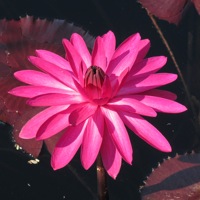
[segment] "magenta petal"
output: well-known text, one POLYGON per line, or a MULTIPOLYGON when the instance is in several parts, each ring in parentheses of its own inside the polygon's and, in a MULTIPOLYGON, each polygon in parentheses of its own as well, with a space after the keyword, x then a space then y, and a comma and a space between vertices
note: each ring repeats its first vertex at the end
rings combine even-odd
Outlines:
POLYGON ((151 107, 157 111, 161 112, 170 113, 180 113, 186 111, 187 109, 186 107, 174 101, 164 98, 156 96, 142 95, 134 95, 134 97, 132 98, 138 99, 138 100, 146 105, 151 107))
POLYGON ((92 65, 95 66, 101 67, 103 70, 104 72, 106 68, 106 59, 104 47, 103 40, 101 37, 97 37, 95 41, 95 42, 92 54, 92 65))
POLYGON ((147 75, 149 74, 149 75, 156 72, 160 69, 166 64, 167 60, 167 58, 163 56, 156 56, 154 57, 153 57, 145 59, 138 63, 134 65, 131 71, 130 72, 129 76, 132 78, 134 78, 131 76, 141 75, 139 76, 143 75, 147 75))
POLYGON ((36 50, 36 52, 37 56, 49 62, 54 64, 54 65, 58 66, 63 69, 65 69, 71 71, 71 69, 70 65, 68 61, 57 54, 54 53, 50 51, 44 50, 36 50))
POLYGON ((72 70, 74 74, 78 79, 79 76, 79 69, 81 65, 82 60, 79 54, 75 48, 67 39, 63 39, 63 44, 66 52, 66 56, 71 66, 72 70))
POLYGON ((102 110, 105 116, 105 120, 108 131, 115 144, 116 147, 123 158, 127 163, 131 164, 132 162, 132 154, 133 152, 132 147, 129 136, 123 122, 120 118, 118 114, 114 111, 104 108, 102 108, 102 110))
POLYGON ((106 72, 108 74, 112 74, 112 73, 118 76, 125 68, 127 68, 131 69, 132 66, 135 60, 138 53, 138 49, 137 47, 139 43, 140 39, 140 35, 139 34, 135 34, 126 39, 116 50, 109 64, 108 68, 106 72))
MULTIPOLYGON (((37 96, 46 94, 51 93, 56 93, 65 94, 69 92, 63 89, 54 88, 50 87, 42 86, 20 86, 15 88, 14 88, 8 92, 11 94, 17 96, 29 98, 32 98, 37 96)), ((76 94, 75 92, 70 92, 71 94, 75 93, 76 94)))
MULTIPOLYGON (((111 31, 108 32, 102 36, 103 40, 104 49, 106 58, 107 65, 108 67, 108 64, 110 61, 115 51, 116 43, 116 39, 114 33, 111 31)), ((105 70, 106 72, 107 67, 105 70)))
POLYGON ((143 93, 142 94, 151 96, 155 96, 164 98, 172 100, 176 100, 177 99, 177 95, 171 92, 163 90, 155 89, 147 91, 146 91, 143 93))
POLYGON ((51 165, 53 168, 55 170, 59 169, 63 167, 69 163, 76 153, 80 146, 82 142, 84 133, 88 122, 86 119, 86 121, 74 127, 68 127, 67 131, 65 132, 56 145, 56 146, 52 154, 51 161, 51 165))
POLYGON ((66 106, 57 106, 48 108, 42 111, 29 120, 23 127, 21 130, 21 132, 19 134, 20 137, 26 139, 30 139, 36 137, 37 132, 43 123, 47 120, 52 116, 68 108, 68 106, 64 105, 66 106))
POLYGON ((166 152, 171 152, 171 147, 169 143, 163 135, 152 125, 143 118, 140 116, 136 114, 122 113, 120 115, 125 124, 137 135, 146 142, 155 148, 161 151, 166 152))
POLYGON ((39 71, 31 70, 22 70, 14 73, 14 76, 19 80, 25 83, 36 86, 44 86, 63 89, 69 90, 72 90, 54 78, 50 75, 39 71))
POLYGON ((75 125, 76 125, 82 122, 91 116, 95 113, 98 106, 90 103, 85 103, 84 105, 80 105, 80 107, 75 110, 70 114, 69 119, 70 124, 75 125))
POLYGON ((117 96, 122 95, 133 94, 137 93, 142 92, 156 88, 170 83, 176 80, 177 79, 177 75, 176 74, 164 73, 158 73, 156 74, 152 74, 146 77, 136 78, 138 79, 133 79, 132 81, 126 82, 117 94, 117 96))
POLYGON ((116 178, 119 172, 121 167, 121 163, 122 159, 121 156, 113 142, 112 139, 109 134, 106 128, 105 129, 102 145, 101 148, 101 155, 103 164, 108 174, 114 179, 116 178))
POLYGON ((91 57, 90 52, 89 52, 84 40, 83 39, 79 34, 76 33, 72 34, 72 35, 70 39, 70 41, 73 45, 79 54, 82 58, 82 59, 87 67, 91 66, 91 57))
POLYGON ((142 39, 144 40, 140 40, 138 47, 138 54, 136 60, 136 62, 138 62, 142 60, 146 55, 148 52, 150 48, 150 43, 149 39, 142 39))
POLYGON ((84 102, 84 98, 80 95, 74 95, 62 94, 56 93, 58 94, 46 94, 39 96, 33 98, 27 101, 27 104, 33 106, 53 106, 62 105, 73 104, 80 103, 84 102))
POLYGON ((68 71, 61 68, 55 65, 54 64, 37 57, 31 56, 30 55, 29 60, 30 62, 37 67, 42 70, 46 72, 57 79, 62 83, 63 83, 67 86, 73 89, 74 89, 74 83, 72 74, 68 71))
POLYGON ((39 129, 37 133, 36 138, 38 140, 44 140, 58 133, 64 129, 68 126, 69 126, 68 117, 70 113, 69 114, 69 109, 67 109, 65 110, 60 112, 55 114, 55 115, 51 117, 44 123, 42 125, 39 129))
POLYGON ((89 118, 87 128, 84 135, 82 144, 81 149, 81 161, 83 166, 86 170, 89 169, 96 159, 100 149, 103 138, 104 128, 104 118, 99 108, 97 110, 94 115, 89 118))
POLYGON ((156 117, 157 114, 156 113, 152 108, 147 105, 146 105, 138 98, 134 98, 134 94, 133 96, 129 96, 114 98, 107 104, 109 107, 109 109, 120 111, 120 110, 123 111, 132 113, 136 113, 141 115, 153 117, 156 117))

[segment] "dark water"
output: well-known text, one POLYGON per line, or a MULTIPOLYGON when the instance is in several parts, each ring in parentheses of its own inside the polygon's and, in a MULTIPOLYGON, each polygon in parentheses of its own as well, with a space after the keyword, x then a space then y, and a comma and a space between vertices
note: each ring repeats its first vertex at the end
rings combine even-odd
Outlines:
MULTIPOLYGON (((96 180, 95 165, 87 171, 82 169, 78 154, 68 167, 57 171, 53 171, 50 166, 50 155, 44 150, 39 158, 41 162, 37 165, 31 165, 26 163, 30 158, 21 152, 15 150, 11 141, 11 127, 2 123, 0 129, 0 199, 5 200, 41 200, 45 199, 54 200, 68 199, 66 200, 91 199, 96 199, 96 180)), ((108 1, 104 0, 77 0, 71 1, 65 0, 61 1, 57 0, 40 0, 32 1, 0 0, 0 18, 16 19, 20 16, 31 15, 44 18, 52 19, 57 18, 66 20, 72 22, 88 31, 94 36, 102 34, 109 30, 114 31, 119 43, 132 33, 140 32, 142 37, 151 39, 151 49, 148 56, 159 55, 164 55, 169 56, 167 51, 144 9, 142 9, 140 4, 133 0, 112 0, 108 1)), ((134 149, 134 159, 133 166, 123 163, 120 173, 115 181, 108 177, 108 183, 110 198, 112 200, 140 200, 139 187, 147 175, 151 172, 151 168, 156 166, 158 161, 169 155, 158 152, 138 138, 132 133, 130 133, 134 149)), ((191 150, 194 143, 194 137, 195 133, 192 121, 192 113, 189 111, 183 114, 174 115, 166 114, 159 114, 157 118, 148 120, 154 124, 169 140, 173 148, 174 152, 183 152, 187 150, 191 150)), ((170 25, 166 22, 160 20, 159 24, 166 35, 168 41, 175 55, 183 73, 189 79, 188 74, 188 32, 194 29, 190 25, 190 14, 197 18, 193 8, 178 27, 174 25, 170 25)), ((178 101, 184 104, 188 104, 183 86, 180 79, 166 88, 178 94, 178 101)), ((177 73, 175 68, 170 58, 163 71, 177 73)), ((198 89, 192 85, 191 88, 194 94, 198 89)))

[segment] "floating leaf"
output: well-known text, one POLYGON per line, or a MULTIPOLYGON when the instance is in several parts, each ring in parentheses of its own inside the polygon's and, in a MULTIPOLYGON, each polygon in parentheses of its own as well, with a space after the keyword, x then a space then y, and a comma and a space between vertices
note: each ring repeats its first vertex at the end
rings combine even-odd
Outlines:
POLYGON ((191 2, 195 4, 194 5, 198 13, 200 14, 200 0, 158 0, 139 0, 139 1, 142 5, 145 8, 152 14, 159 18, 167 21, 170 23, 178 24, 182 18, 185 12, 191 3, 191 2))
POLYGON ((200 156, 199 152, 198 154, 192 153, 193 154, 182 155, 174 157, 164 161, 160 166, 154 170, 148 178, 145 185, 142 189, 141 195, 143 200, 165 200, 178 199, 199 200, 200 198, 200 156))

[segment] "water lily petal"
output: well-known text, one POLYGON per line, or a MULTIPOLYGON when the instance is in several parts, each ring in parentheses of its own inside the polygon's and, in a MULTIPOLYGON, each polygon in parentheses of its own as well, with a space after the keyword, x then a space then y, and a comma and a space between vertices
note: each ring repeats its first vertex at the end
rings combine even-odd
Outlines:
POLYGON ((103 40, 104 52, 105 52, 106 60, 106 68, 103 70, 106 71, 107 69, 108 63, 109 63, 115 51, 116 43, 116 39, 114 33, 112 31, 108 31, 107 33, 102 36, 103 40))
POLYGON ((67 110, 62 111, 58 113, 57 113, 44 122, 40 128, 39 129, 37 133, 36 138, 38 140, 44 140, 58 133, 64 129, 68 126, 70 125, 68 121, 69 114, 69 109, 65 109, 67 110))
POLYGON ((62 83, 63 83, 67 86, 73 89, 74 89, 74 85, 73 76, 70 72, 59 67, 55 65, 54 64, 40 58, 32 56, 30 56, 29 59, 30 62, 37 67, 42 70, 46 72, 57 79, 58 80, 62 83))
POLYGON ((167 58, 163 56, 156 56, 154 57, 148 58, 143 60, 140 62, 139 62, 133 66, 129 74, 129 78, 128 80, 132 79, 134 75, 134 78, 145 75, 149 75, 153 73, 155 73, 165 65, 167 61, 167 58))
POLYGON ((117 76, 119 76, 122 71, 126 68, 131 68, 137 56, 138 52, 137 46, 138 46, 140 39, 140 35, 138 34, 134 34, 125 40, 116 50, 110 62, 106 72, 109 75, 113 73, 114 74, 117 76))
POLYGON ((33 106, 52 106, 63 105, 72 104, 81 103, 85 101, 83 97, 80 95, 74 95, 62 94, 56 93, 58 94, 46 94, 32 98, 27 101, 27 104, 33 106))
POLYGON ((155 148, 161 151, 166 152, 171 152, 171 147, 169 143, 163 135, 152 125, 143 118, 140 116, 136 114, 132 114, 123 112, 124 113, 120 113, 120 117, 121 117, 123 121, 126 125, 128 127, 137 135, 146 142, 155 148))
POLYGON ((164 73, 158 73, 156 74, 152 74, 146 77, 137 78, 125 83, 118 92, 117 95, 117 96, 122 95, 133 94, 143 92, 147 90, 153 89, 170 83, 176 80, 177 79, 177 75, 176 74, 164 73))
POLYGON ((106 58, 104 48, 103 40, 102 38, 98 36, 95 41, 94 47, 92 53, 92 64, 93 66, 97 66, 100 67, 105 73, 106 65, 106 58))
POLYGON ((63 89, 67 90, 71 90, 72 91, 71 89, 50 75, 39 71, 31 70, 22 70, 14 73, 14 76, 20 81, 24 82, 24 83, 36 86, 45 86, 50 87, 63 89))
POLYGON ((73 72, 74 72, 75 77, 79 78, 79 69, 81 65, 82 60, 81 57, 75 48, 67 39, 63 39, 63 45, 65 49, 66 53, 66 56, 69 62, 73 72))
POLYGON ((37 132, 43 123, 47 120, 52 116, 62 111, 67 109, 69 107, 65 105, 63 106, 58 106, 50 107, 42 111, 36 115, 32 118, 24 125, 19 134, 20 138, 26 139, 30 139, 36 137, 37 132))
POLYGON ((121 156, 113 142, 112 139, 109 134, 106 128, 105 128, 103 140, 101 148, 101 155, 103 164, 107 172, 111 177, 115 179, 117 176, 120 170, 121 166, 122 159, 121 156))
POLYGON ((105 116, 105 120, 108 131, 115 144, 116 147, 123 158, 127 163, 131 164, 132 162, 132 151, 133 153, 132 147, 129 136, 123 122, 120 118, 118 114, 114 111, 104 108, 102 108, 103 113, 105 116))
POLYGON ((169 91, 157 89, 151 89, 153 90, 146 91, 143 93, 139 93, 142 94, 152 96, 156 96, 172 100, 176 100, 177 99, 177 95, 169 91))
POLYGON ((142 39, 144 40, 140 40, 138 47, 138 54, 135 62, 139 62, 140 61, 145 57, 148 52, 150 48, 150 40, 148 39, 142 39))
POLYGON ((98 106, 90 103, 85 103, 84 105, 80 105, 80 107, 71 112, 71 113, 69 117, 69 121, 71 125, 72 124, 74 126, 82 122, 91 116, 95 113, 98 106))
POLYGON ((89 52, 84 40, 83 39, 79 34, 76 33, 72 34, 72 35, 70 39, 71 44, 72 43, 76 50, 82 58, 82 59, 87 67, 91 66, 91 57, 90 52, 89 52))
POLYGON ((133 95, 131 96, 124 96, 116 98, 113 98, 107 105, 110 109, 118 111, 123 111, 140 114, 141 115, 153 117, 156 117, 157 114, 156 113, 152 108, 147 105, 146 105, 138 98, 134 98, 135 96, 133 95))
POLYGON ((68 164, 74 156, 79 148, 82 142, 84 133, 88 122, 87 119, 85 122, 78 124, 80 125, 68 127, 67 131, 65 132, 56 145, 56 146, 52 154, 51 161, 51 165, 54 170, 60 169, 68 164))
POLYGON ((94 115, 89 118, 87 128, 84 134, 83 140, 81 148, 81 161, 83 166, 86 170, 89 169, 96 159, 100 149, 103 138, 104 128, 104 118, 99 108, 97 110, 94 115))
POLYGON ((50 93, 55 93, 66 94, 77 95, 77 92, 73 91, 67 91, 63 89, 49 87, 43 86, 21 86, 17 87, 13 89, 8 92, 9 93, 13 95, 22 97, 31 98, 41 95, 47 94, 50 93))
POLYGON ((59 68, 65 69, 71 71, 71 68, 69 62, 67 60, 60 56, 59 55, 47 50, 36 50, 36 52, 37 56, 51 63, 56 64, 54 65, 61 67, 59 68))
POLYGON ((171 113, 179 113, 183 112, 187 110, 187 108, 181 104, 171 100, 164 98, 156 96, 142 95, 133 95, 133 99, 134 98, 138 100, 146 105, 151 107, 155 110, 160 112, 171 113))

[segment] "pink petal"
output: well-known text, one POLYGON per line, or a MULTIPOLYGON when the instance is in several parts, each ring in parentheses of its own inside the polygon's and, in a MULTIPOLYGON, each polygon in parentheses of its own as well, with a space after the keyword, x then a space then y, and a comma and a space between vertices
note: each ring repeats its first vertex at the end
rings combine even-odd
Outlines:
POLYGON ((80 95, 74 95, 62 94, 56 93, 58 94, 53 93, 55 94, 46 94, 39 96, 33 98, 27 101, 27 104, 33 106, 53 106, 62 105, 73 104, 80 103, 84 102, 84 98, 80 95))
POLYGON ((65 109, 67 110, 62 111, 58 113, 57 113, 44 122, 40 127, 37 133, 36 138, 38 140, 44 140, 51 137, 52 136, 58 133, 64 129, 68 126, 70 125, 68 121, 68 117, 70 113, 69 114, 69 109, 65 109))
POLYGON ((30 139, 36 137, 37 132, 43 123, 47 120, 52 116, 68 108, 69 107, 65 105, 63 106, 56 106, 48 108, 42 111, 36 115, 32 118, 24 125, 19 134, 20 137, 24 139, 30 139))
POLYGON ((139 34, 135 34, 126 39, 116 50, 109 64, 108 68, 106 72, 108 74, 112 74, 112 73, 118 76, 125 68, 131 68, 136 58, 138 51, 138 47, 137 49, 140 40, 140 36, 139 34))
POLYGON ((171 92, 163 90, 155 89, 147 91, 143 92, 145 93, 140 93, 142 94, 152 96, 156 96, 172 100, 176 100, 177 99, 177 95, 171 92))
POLYGON ((135 79, 134 79, 131 81, 125 83, 122 87, 117 94, 118 96, 121 95, 133 94, 142 92, 156 88, 170 83, 176 80, 177 79, 177 75, 176 74, 164 73, 158 73, 156 74, 152 74, 147 77, 143 77, 135 79))
POLYGON ((111 86, 112 90, 112 96, 114 97, 120 88, 122 83, 123 81, 124 83, 124 79, 125 81, 129 72, 129 69, 127 68, 125 68, 121 73, 119 76, 112 75, 108 78, 110 78, 110 80, 112 87, 111 86))
POLYGON ((104 73, 105 72, 106 66, 106 59, 104 47, 103 40, 101 37, 97 37, 95 41, 94 47, 92 53, 92 64, 93 66, 97 66, 103 69, 104 73))
POLYGON ((143 118, 140 116, 136 114, 131 114, 123 112, 123 113, 120 114, 120 116, 126 125, 127 126, 137 135, 146 142, 155 148, 161 151, 166 152, 171 152, 171 147, 169 143, 163 135, 153 126, 143 118))
POLYGON ((25 83, 36 86, 45 86, 50 87, 63 89, 68 90, 72 90, 65 85, 54 78, 50 75, 39 71, 31 70, 22 70, 14 73, 14 76, 19 80, 25 83))
POLYGON ((165 65, 167 61, 167 58, 163 56, 157 56, 153 57, 145 59, 138 63, 134 65, 129 74, 131 80, 134 77, 132 77, 133 75, 136 79, 136 76, 149 75, 155 73, 165 65))
POLYGON ((71 112, 70 117, 69 115, 69 120, 70 124, 75 125, 76 125, 84 121, 95 113, 98 106, 90 103, 86 103, 84 104, 80 104, 80 107, 71 112))
POLYGON ((86 66, 89 67, 91 66, 91 57, 90 52, 89 52, 84 40, 83 39, 79 34, 76 33, 72 34, 72 35, 70 39, 70 41, 75 48, 76 50, 82 58, 86 66))
POLYGON ((61 67, 59 68, 65 69, 71 71, 71 69, 70 65, 68 61, 62 57, 50 51, 46 50, 36 50, 36 53, 38 57, 42 58, 42 59, 54 64, 55 65, 61 67))
POLYGON ((67 39, 63 39, 63 44, 66 52, 66 56, 71 66, 72 70, 73 71, 75 76, 78 78, 79 76, 79 69, 81 65, 82 60, 79 54, 75 48, 67 39))
POLYGON ((136 60, 136 62, 139 62, 140 61, 145 57, 148 52, 150 48, 150 43, 149 39, 143 39, 145 40, 140 40, 138 47, 138 54, 136 60))
POLYGON ((99 108, 97 110, 94 115, 89 118, 87 128, 84 135, 82 144, 81 149, 81 161, 83 166, 86 170, 89 169, 96 159, 100 149, 103 138, 104 128, 104 118, 99 108))
POLYGON ((121 156, 113 142, 112 139, 109 134, 106 128, 105 128, 103 140, 101 148, 101 155, 103 164, 107 172, 111 177, 115 179, 117 176, 120 170, 121 166, 121 160, 122 162, 121 156))
POLYGON ((49 62, 37 57, 31 56, 30 55, 29 60, 30 62, 37 67, 42 70, 46 72, 58 80, 62 83, 63 83, 67 86, 73 89, 74 89, 74 85, 73 76, 70 72, 59 67, 49 62))
POLYGON ((134 98, 148 106, 149 106, 156 110, 156 111, 168 113, 180 113, 186 111, 187 109, 186 107, 174 101, 164 98, 156 96, 142 95, 133 95, 134 97, 132 98, 134 98))
POLYGON ((130 96, 114 98, 107 104, 109 108, 110 109, 118 111, 123 111, 132 113, 136 113, 141 115, 153 117, 156 117, 157 114, 156 113, 151 107, 145 105, 139 98, 135 98, 135 96, 133 95, 130 96))
POLYGON ((127 163, 131 164, 132 162, 132 152, 133 152, 131 143, 129 137, 129 136, 123 122, 120 118, 118 114, 116 112, 102 107, 102 110, 105 116, 105 120, 108 131, 115 144, 116 147, 123 158, 127 163))
POLYGON ((70 94, 77 94, 77 93, 72 91, 72 93, 70 90, 70 92, 63 89, 54 88, 50 87, 42 86, 20 86, 15 88, 14 88, 7 93, 17 96, 29 98, 32 98, 37 96, 46 94, 51 93, 70 94))
POLYGON ((56 145, 51 158, 51 165, 55 171, 56 170, 59 169, 63 167, 69 163, 76 153, 80 146, 82 142, 84 133, 88 122, 86 119, 86 121, 74 127, 73 126, 69 127, 68 128, 67 130, 60 139, 56 145))
MULTIPOLYGON (((108 66, 108 64, 110 61, 115 51, 116 43, 116 39, 114 33, 112 31, 108 31, 107 33, 102 36, 103 40, 104 52, 105 52, 106 60, 106 64, 107 62, 106 66, 108 66)), ((106 72, 107 67, 105 70, 106 72)))

